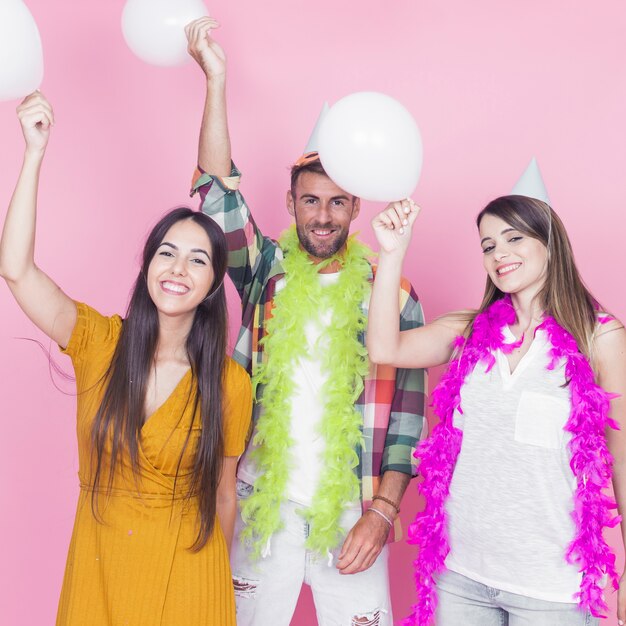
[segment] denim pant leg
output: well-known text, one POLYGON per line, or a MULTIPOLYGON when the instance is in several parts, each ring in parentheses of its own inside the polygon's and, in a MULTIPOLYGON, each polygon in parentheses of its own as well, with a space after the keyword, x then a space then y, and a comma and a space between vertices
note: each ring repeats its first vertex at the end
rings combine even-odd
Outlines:
POLYGON ((545 601, 503 591, 499 591, 497 598, 500 605, 509 613, 509 626, 597 626, 599 622, 598 618, 593 618, 589 612, 581 610, 576 603, 565 603, 545 601))
POLYGON ((447 570, 438 579, 439 603, 435 622, 437 626, 451 626, 454 622, 470 626, 598 626, 599 621, 585 611, 581 611, 576 604, 546 601, 512 593, 486 586, 454 572, 447 570))
POLYGON ((491 626, 508 626, 508 620, 506 612, 494 603, 492 597, 494 591, 482 584, 446 569, 437 579, 438 604, 435 616, 435 625, 440 626, 491 626))

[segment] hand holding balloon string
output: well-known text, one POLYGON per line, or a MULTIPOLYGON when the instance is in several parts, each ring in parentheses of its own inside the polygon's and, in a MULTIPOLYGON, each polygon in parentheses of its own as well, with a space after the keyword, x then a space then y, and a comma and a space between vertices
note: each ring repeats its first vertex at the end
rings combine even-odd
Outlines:
POLYGON ((421 209, 411 198, 390 203, 385 209, 374 217, 371 223, 380 247, 381 254, 396 254, 403 258, 410 242, 413 225, 421 209))

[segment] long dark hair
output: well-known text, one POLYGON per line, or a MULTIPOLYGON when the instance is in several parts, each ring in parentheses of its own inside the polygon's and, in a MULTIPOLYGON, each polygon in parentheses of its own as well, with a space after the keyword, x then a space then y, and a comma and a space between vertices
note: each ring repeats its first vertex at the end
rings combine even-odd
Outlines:
MULTIPOLYGON (((479 228, 484 215, 491 215, 499 218, 523 234, 538 240, 546 246, 548 254, 548 261, 545 284, 537 297, 541 305, 559 324, 573 335, 581 352, 591 360, 594 334, 597 326, 597 316, 600 306, 583 282, 577 269, 571 244, 562 221, 549 205, 539 200, 519 195, 510 195, 497 198, 489 203, 477 216, 476 223, 479 228)), ((504 296, 487 275, 485 291, 479 313, 504 296)))
MULTIPOLYGON (((95 466, 92 483, 92 511, 98 519, 98 495, 101 490, 110 495, 115 469, 122 461, 122 455, 127 455, 137 480, 139 471, 139 442, 144 421, 146 388, 157 345, 159 330, 158 312, 148 292, 147 278, 148 268, 168 230, 179 221, 191 220, 204 229, 211 243, 214 281, 207 296, 196 310, 191 329, 186 340, 186 350, 196 385, 188 401, 193 402, 194 417, 199 407, 201 432, 186 498, 197 497, 199 506, 199 531, 191 550, 197 551, 205 544, 212 532, 216 513, 216 497, 223 457, 222 404, 222 382, 225 364, 227 339, 227 310, 223 284, 227 261, 227 247, 224 233, 212 219, 202 213, 186 208, 177 208, 166 214, 154 227, 148 236, 143 251, 142 265, 134 286, 118 344, 104 378, 105 392, 94 420, 91 433, 95 466), (110 448, 110 462, 106 464, 104 452, 110 448), (99 489, 104 481, 107 488, 99 489)), ((179 458, 178 468, 191 436, 192 418, 187 437, 179 458)), ((172 497, 176 497, 177 471, 172 497)))

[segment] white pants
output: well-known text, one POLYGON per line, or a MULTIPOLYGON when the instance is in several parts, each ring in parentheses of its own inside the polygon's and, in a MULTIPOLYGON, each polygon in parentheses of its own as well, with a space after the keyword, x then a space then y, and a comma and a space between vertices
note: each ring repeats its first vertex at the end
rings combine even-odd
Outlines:
MULTIPOLYGON (((285 526, 271 538, 271 554, 257 561, 251 561, 248 548, 238 539, 243 525, 240 515, 237 516, 231 558, 237 613, 237 626, 289 626, 303 583, 310 584, 319 626, 393 626, 388 579, 388 549, 386 545, 376 561, 367 571, 343 576, 336 567, 337 558, 341 545, 334 551, 331 567, 328 558, 312 553, 304 547, 309 531, 308 523, 296 512, 304 510, 303 506, 288 500, 281 507, 281 516, 285 526)), ((348 532, 362 515, 359 508, 346 511, 340 525, 348 532)), ((252 487, 238 481, 238 497, 243 499, 252 487)))

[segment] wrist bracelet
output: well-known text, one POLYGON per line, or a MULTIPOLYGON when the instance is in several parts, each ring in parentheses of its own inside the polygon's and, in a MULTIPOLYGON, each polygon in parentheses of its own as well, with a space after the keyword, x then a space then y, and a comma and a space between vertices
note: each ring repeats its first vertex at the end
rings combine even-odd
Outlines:
POLYGON ((378 499, 388 504, 393 507, 398 515, 400 513, 400 509, 398 504, 397 504, 391 500, 381 495, 374 495, 372 499, 373 501, 378 499))
POLYGON ((393 522, 383 513, 377 509, 373 507, 371 507, 367 510, 374 512, 386 521, 390 528, 393 526, 393 522))

